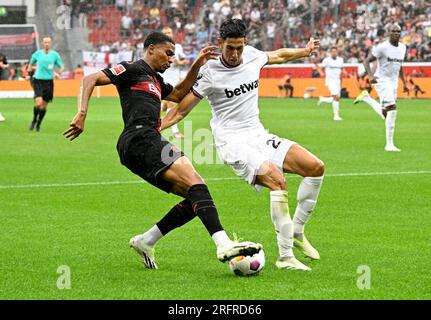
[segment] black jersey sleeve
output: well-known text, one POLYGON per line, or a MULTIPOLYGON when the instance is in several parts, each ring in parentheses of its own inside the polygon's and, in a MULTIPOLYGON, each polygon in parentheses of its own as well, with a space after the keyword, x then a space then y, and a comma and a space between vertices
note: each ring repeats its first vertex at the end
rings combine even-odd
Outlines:
POLYGON ((163 100, 168 96, 169 96, 172 91, 173 91, 173 87, 171 84, 167 83, 165 83, 163 79, 159 74, 157 77, 161 87, 161 99, 163 100))
POLYGON ((131 84, 135 82, 138 76, 138 69, 136 65, 132 63, 129 63, 124 61, 113 67, 102 70, 105 74, 112 82, 115 85, 131 84))

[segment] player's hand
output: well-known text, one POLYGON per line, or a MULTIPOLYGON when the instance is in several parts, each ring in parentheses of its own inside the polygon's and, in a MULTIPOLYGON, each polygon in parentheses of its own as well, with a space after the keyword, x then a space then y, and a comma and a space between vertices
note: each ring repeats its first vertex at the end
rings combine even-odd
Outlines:
POLYGON ((318 39, 310 38, 309 42, 307 44, 306 48, 310 50, 309 56, 310 55, 314 53, 318 53, 317 52, 320 46, 320 39, 318 39))
POLYGON ((372 84, 376 84, 377 82, 377 78, 374 76, 370 76, 369 78, 369 82, 372 84))
POLYGON ((80 112, 78 112, 72 121, 70 125, 70 128, 63 132, 64 136, 71 141, 72 141, 78 137, 84 130, 84 126, 86 115, 80 112))
POLYGON ((216 50, 218 49, 218 46, 209 46, 204 48, 203 48, 200 52, 195 62, 202 66, 208 62, 210 60, 217 60, 220 55, 221 54, 215 51, 216 50))
POLYGON ((54 78, 56 79, 60 79, 60 74, 56 72, 54 74, 54 78))

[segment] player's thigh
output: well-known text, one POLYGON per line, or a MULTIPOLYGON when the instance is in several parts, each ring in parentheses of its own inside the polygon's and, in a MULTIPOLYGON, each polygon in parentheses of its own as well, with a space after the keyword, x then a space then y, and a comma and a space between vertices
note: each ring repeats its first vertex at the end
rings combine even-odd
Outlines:
POLYGON ((197 172, 188 158, 184 156, 182 156, 174 162, 172 164, 168 169, 161 174, 162 179, 168 182, 172 185, 172 192, 182 196, 187 197, 187 193, 191 186, 198 184, 202 184, 205 182, 202 178, 197 172))
POLYGON ((331 96, 339 98, 341 89, 341 85, 339 81, 332 81, 328 84, 328 88, 330 92, 330 94, 331 96))
POLYGON ((263 176, 265 172, 260 170, 263 164, 270 159, 258 148, 257 144, 256 137, 243 138, 239 141, 233 141, 233 138, 226 144, 217 147, 218 154, 225 164, 231 167, 235 174, 251 185, 255 185, 257 174, 260 172, 263 176))
POLYGON ((394 88, 394 85, 390 82, 386 82, 382 83, 378 83, 374 86, 378 94, 382 108, 385 108, 396 104, 396 92, 394 88))
POLYGON ((284 172, 293 173, 297 174, 304 177, 310 176, 313 177, 322 176, 324 173, 324 165, 323 161, 307 150, 298 144, 294 144, 289 150, 286 155, 284 160, 283 167, 284 172))

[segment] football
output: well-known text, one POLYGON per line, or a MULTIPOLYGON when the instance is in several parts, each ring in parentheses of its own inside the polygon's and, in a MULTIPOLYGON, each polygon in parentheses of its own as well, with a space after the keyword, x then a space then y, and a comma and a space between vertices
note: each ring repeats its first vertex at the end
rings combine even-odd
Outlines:
POLYGON ((265 255, 263 250, 260 250, 259 252, 251 256, 238 256, 231 259, 229 263, 230 270, 237 276, 249 276, 258 274, 264 267, 265 263, 265 255))

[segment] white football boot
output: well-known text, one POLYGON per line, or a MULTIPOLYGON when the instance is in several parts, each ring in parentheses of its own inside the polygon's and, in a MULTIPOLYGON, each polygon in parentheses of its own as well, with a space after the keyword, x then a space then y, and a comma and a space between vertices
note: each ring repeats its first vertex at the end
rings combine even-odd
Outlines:
POLYGON ((237 256, 243 255, 247 256, 248 255, 253 255, 258 252, 264 247, 260 243, 256 243, 248 241, 239 242, 237 241, 233 241, 223 246, 217 247, 217 257, 221 262, 225 262, 237 256))
POLYGON ((132 248, 137 252, 142 259, 142 262, 146 268, 153 269, 158 269, 157 265, 155 261, 154 250, 155 252, 154 247, 149 246, 143 243, 142 239, 142 235, 138 235, 130 239, 129 243, 132 248))
POLYGON ((318 260, 320 257, 319 253, 309 242, 305 236, 304 235, 302 240, 297 239, 299 238, 294 237, 294 246, 300 250, 304 255, 312 259, 318 260))
POLYGON ((302 263, 294 257, 284 257, 278 259, 275 264, 278 269, 297 270, 306 271, 310 271, 311 269, 302 263))
POLYGON ((392 152, 399 152, 402 150, 400 149, 393 145, 391 145, 387 146, 389 145, 385 146, 385 151, 392 152))

